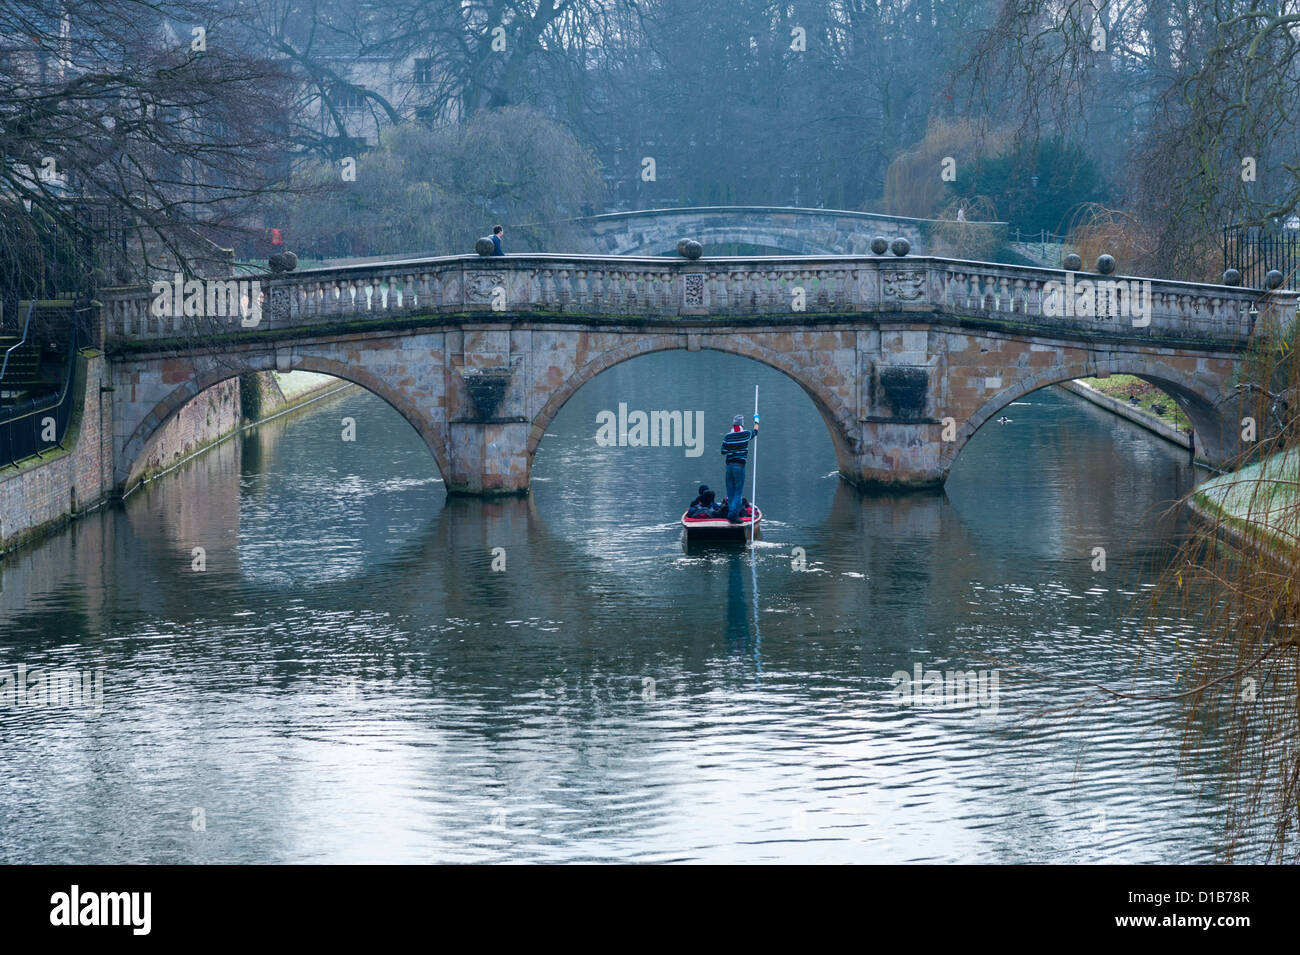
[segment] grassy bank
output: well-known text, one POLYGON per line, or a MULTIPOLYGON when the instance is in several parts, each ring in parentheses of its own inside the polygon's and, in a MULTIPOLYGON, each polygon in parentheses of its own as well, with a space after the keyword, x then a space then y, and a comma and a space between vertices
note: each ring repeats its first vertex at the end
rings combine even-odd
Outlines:
POLYGON ((1080 380, 1104 394, 1121 401, 1185 432, 1191 429, 1190 422, 1172 398, 1157 387, 1133 375, 1116 374, 1105 378, 1086 378, 1080 380))
POLYGON ((1214 518, 1244 533, 1258 537, 1265 543, 1284 552, 1300 552, 1300 448, 1293 448, 1262 461, 1212 479, 1200 487, 1194 497, 1194 503, 1214 518))

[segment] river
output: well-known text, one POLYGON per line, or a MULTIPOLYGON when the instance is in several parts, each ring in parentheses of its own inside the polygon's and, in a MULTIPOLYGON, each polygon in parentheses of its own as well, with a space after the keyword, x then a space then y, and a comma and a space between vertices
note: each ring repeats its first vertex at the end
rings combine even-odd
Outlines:
POLYGON ((0 563, 0 671, 100 673, 103 706, 0 706, 0 862, 410 862, 481 861, 1187 862, 1212 860, 1223 835, 1216 777, 1176 774, 1178 712, 1168 705, 1115 703, 1071 711, 1088 693, 1056 677, 1167 691, 1179 670, 1175 643, 1192 625, 1171 611, 1135 665, 1138 630, 1130 609, 1168 558, 1174 527, 1160 515, 1195 479, 1183 452, 1055 388, 1037 391, 982 429, 961 454, 943 494, 860 495, 837 478, 831 439, 810 398, 781 374, 736 356, 707 352, 648 355, 610 369, 571 398, 540 445, 531 497, 501 501, 446 499, 435 464, 412 427, 380 399, 354 388, 236 438, 0 563), (700 481, 722 487, 718 440, 734 413, 750 411, 758 384, 764 421, 756 446, 757 498, 768 518, 756 548, 685 550, 676 520, 700 481), (703 454, 684 447, 601 447, 595 440, 598 413, 628 409, 705 411, 703 454), (975 671, 972 694, 939 705, 901 696, 899 673, 975 671), (343 441, 343 418, 355 419, 356 441, 343 441))

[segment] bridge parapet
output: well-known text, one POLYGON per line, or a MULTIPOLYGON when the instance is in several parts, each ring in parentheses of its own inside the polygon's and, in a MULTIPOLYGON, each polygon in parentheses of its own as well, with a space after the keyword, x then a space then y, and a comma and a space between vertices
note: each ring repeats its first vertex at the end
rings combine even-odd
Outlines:
POLYGON ((247 279, 259 308, 250 316, 206 314, 213 300, 205 280, 177 296, 165 284, 102 291, 107 338, 116 342, 173 339, 240 331, 311 330, 425 316, 483 320, 481 315, 584 316, 615 319, 740 318, 790 326, 864 314, 905 319, 914 312, 1018 327, 1022 333, 1068 332, 1151 341, 1199 341, 1237 348, 1248 340, 1260 317, 1296 308, 1297 293, 1167 281, 918 256, 833 256, 722 258, 691 261, 643 257, 550 255, 494 257, 458 256, 375 263, 247 279), (172 314, 179 302, 185 315, 172 314))

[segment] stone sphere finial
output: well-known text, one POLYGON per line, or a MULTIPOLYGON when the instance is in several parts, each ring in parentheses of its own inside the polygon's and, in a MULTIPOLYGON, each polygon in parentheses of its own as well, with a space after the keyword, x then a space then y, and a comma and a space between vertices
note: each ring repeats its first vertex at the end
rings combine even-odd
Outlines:
POLYGON ((885 237, 877 235, 870 241, 870 248, 873 254, 878 255, 883 255, 889 250, 889 242, 885 237))
POLYGON ((1221 283, 1227 286, 1240 286, 1242 279, 1241 273, 1237 269, 1229 268, 1223 272, 1221 283))
POLYGON ((296 267, 297 263, 297 257, 295 253, 285 251, 274 253, 268 257, 268 266, 271 272, 278 273, 293 271, 296 267))
POLYGON ((1101 274, 1108 275, 1114 272, 1116 265, 1114 257, 1108 254, 1103 254, 1098 257, 1096 264, 1096 271, 1101 274))
POLYGON ((1274 269, 1267 272, 1265 279, 1265 287, 1270 290, 1279 288, 1283 283, 1284 277, 1281 271, 1274 269))
POLYGON ((475 252, 481 256, 489 256, 493 254, 495 247, 491 237, 485 236, 476 240, 474 248, 475 252))
POLYGON ((677 244, 677 250, 680 255, 692 260, 698 259, 701 257, 703 250, 702 244, 695 240, 687 238, 681 238, 677 244))
POLYGON ((1069 253, 1064 257, 1062 265, 1065 270, 1074 271, 1079 271, 1082 267, 1082 260, 1080 255, 1076 253, 1069 253))
POLYGON ((889 247, 896 256, 906 256, 910 250, 910 243, 907 238, 901 236, 894 239, 889 247))

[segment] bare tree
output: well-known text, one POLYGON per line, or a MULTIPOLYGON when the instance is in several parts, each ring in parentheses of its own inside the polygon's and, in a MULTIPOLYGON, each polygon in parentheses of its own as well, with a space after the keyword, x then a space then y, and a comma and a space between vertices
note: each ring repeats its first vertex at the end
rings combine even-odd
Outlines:
POLYGON ((6 220, 24 223, 3 230, 10 241, 0 248, 0 267, 7 276, 29 275, 23 244, 34 241, 45 250, 71 249, 79 287, 126 281, 152 271, 193 268, 194 249, 204 243, 192 231, 230 228, 244 220, 255 203, 284 178, 295 150, 304 140, 291 112, 296 79, 285 64, 265 54, 239 17, 239 7, 195 0, 60 0, 11 0, 0 7, 0 207, 6 220))
POLYGON ((963 68, 955 74, 951 89, 964 92, 964 104, 973 116, 1019 116, 1022 137, 1070 129, 1113 143, 1130 204, 1155 238, 1149 258, 1139 266, 1153 273, 1206 280, 1207 248, 1218 242, 1221 226, 1260 223, 1295 209, 1300 199, 1300 161, 1293 107, 1300 99, 1300 3, 1290 0, 1264 6, 1245 0, 1215 0, 1207 4, 1180 4, 1165 0, 1140 4, 1082 0, 1005 0, 992 26, 981 32, 963 68))

